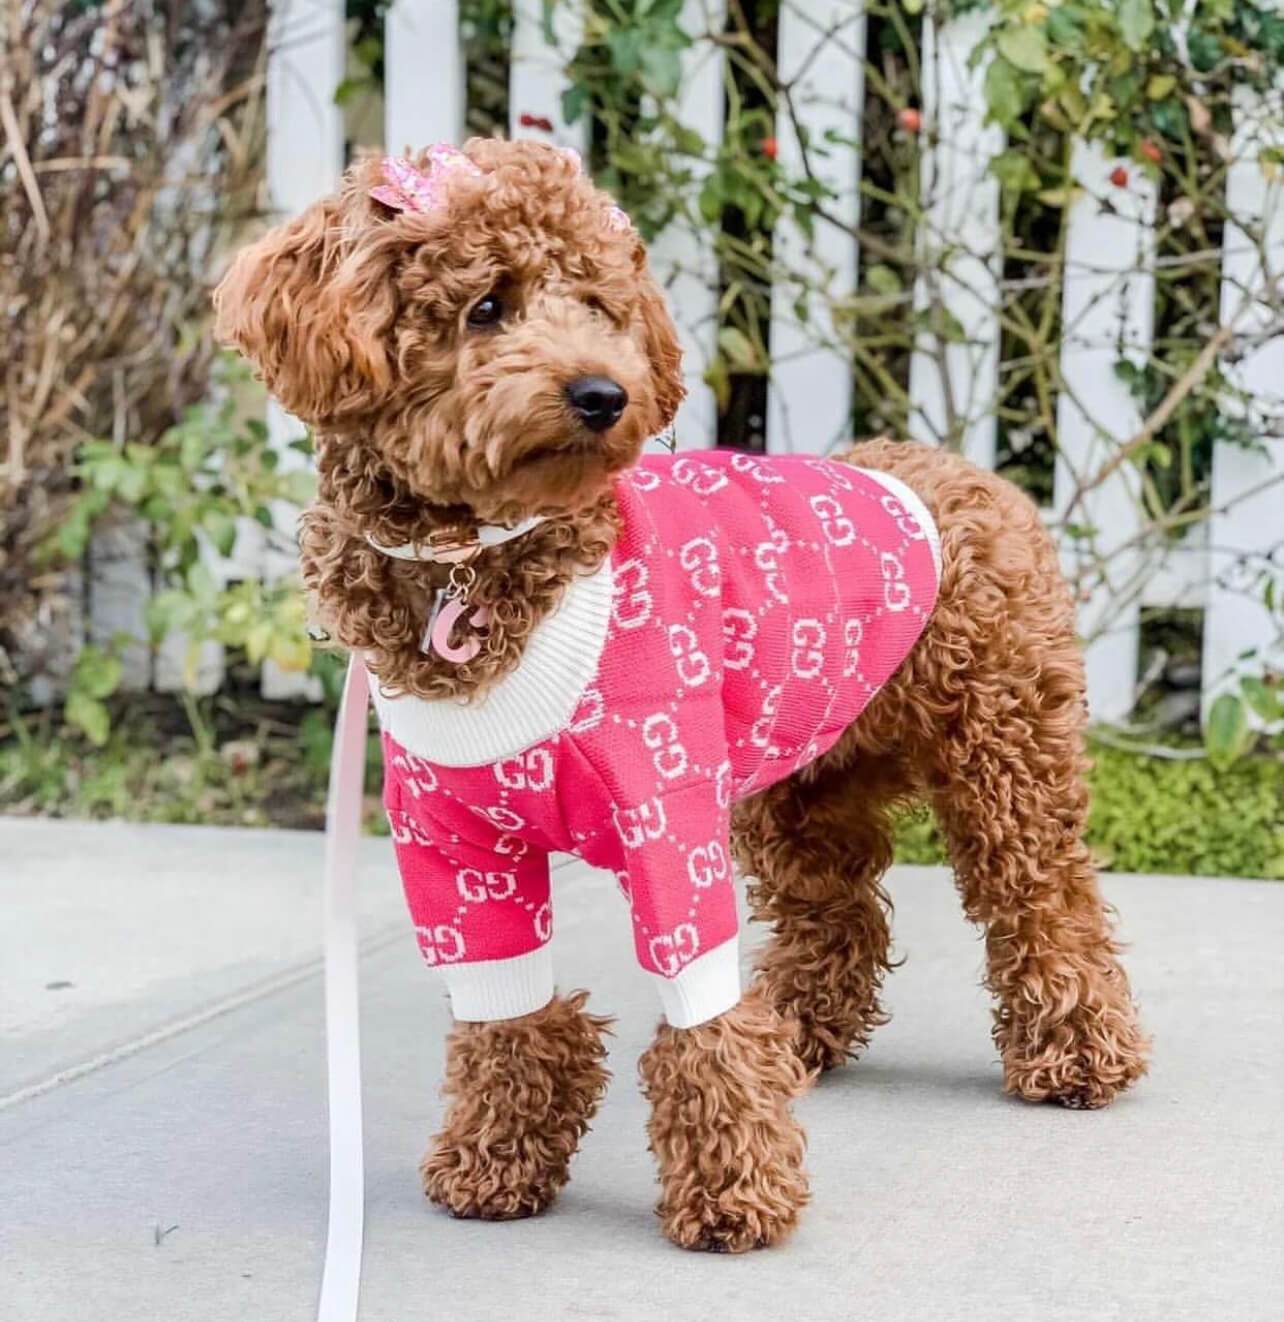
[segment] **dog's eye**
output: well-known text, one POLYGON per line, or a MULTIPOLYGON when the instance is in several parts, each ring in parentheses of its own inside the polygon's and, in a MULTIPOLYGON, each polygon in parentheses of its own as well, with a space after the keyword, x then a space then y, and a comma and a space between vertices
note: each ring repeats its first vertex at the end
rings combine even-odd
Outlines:
POLYGON ((620 319, 599 299, 595 297, 588 297, 584 299, 585 305, 590 311, 612 323, 618 325, 620 319))
POLYGON ((489 294, 478 302, 469 312, 467 318, 468 324, 473 327, 486 327, 495 325, 502 319, 505 309, 502 301, 497 294, 489 294))

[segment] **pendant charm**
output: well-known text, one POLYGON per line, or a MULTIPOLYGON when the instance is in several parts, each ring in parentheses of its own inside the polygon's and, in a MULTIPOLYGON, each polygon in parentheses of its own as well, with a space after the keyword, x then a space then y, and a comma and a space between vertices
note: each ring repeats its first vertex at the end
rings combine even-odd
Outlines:
MULTIPOLYGON (((457 664, 468 662, 477 656, 481 649, 482 641, 475 633, 456 645, 452 645, 449 640, 455 623, 468 609, 468 603, 458 598, 447 601, 436 614, 429 632, 429 648, 445 660, 457 664)), ((483 629, 489 620, 489 609, 483 606, 474 611, 466 622, 475 629, 483 629)))
MULTIPOLYGON (((434 652, 443 659, 454 664, 463 664, 475 658, 482 648, 482 639, 475 634, 465 637, 459 644, 451 645, 450 638, 456 624, 469 609, 468 594, 475 579, 475 572, 467 565, 456 564, 452 569, 448 586, 438 592, 420 650, 426 653, 434 652)), ((466 621, 474 630, 484 629, 490 618, 489 608, 482 606, 473 611, 466 621)))

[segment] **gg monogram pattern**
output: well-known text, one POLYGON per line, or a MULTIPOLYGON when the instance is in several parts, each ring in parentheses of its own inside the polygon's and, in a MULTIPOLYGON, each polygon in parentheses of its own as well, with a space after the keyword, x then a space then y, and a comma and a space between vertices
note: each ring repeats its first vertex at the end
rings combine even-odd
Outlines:
POLYGON ((539 949, 551 936, 548 853, 566 851, 613 872, 630 905, 637 960, 649 972, 670 980, 736 936, 736 911, 728 834, 731 805, 823 755, 904 660, 925 626, 935 601, 938 573, 935 531, 916 499, 882 475, 822 459, 714 453, 646 458, 617 481, 623 531, 613 554, 611 616, 596 673, 580 694, 564 729, 513 756, 479 766, 447 767, 410 753, 385 733, 385 802, 424 959, 440 966, 507 960, 539 949))

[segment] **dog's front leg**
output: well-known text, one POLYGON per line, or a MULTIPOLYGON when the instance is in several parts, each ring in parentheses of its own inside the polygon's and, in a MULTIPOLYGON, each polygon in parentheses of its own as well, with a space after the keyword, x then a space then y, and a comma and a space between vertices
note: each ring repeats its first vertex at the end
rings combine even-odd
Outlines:
POLYGON ((657 1209, 666 1235, 681 1247, 724 1252, 740 1252, 777 1243, 788 1237, 809 1197, 803 1163, 805 1137, 791 1110, 791 1101, 806 1089, 808 1076, 792 1045, 792 1029, 761 996, 752 991, 732 1009, 694 1028, 676 1028, 664 1023, 639 1064, 644 1090, 653 1108, 648 1127, 651 1148, 658 1160, 661 1196, 657 1209))
POLYGON ((444 1094, 449 1101, 442 1130, 435 1137, 420 1167, 426 1196, 458 1217, 503 1220, 535 1215, 545 1209, 568 1179, 568 1166, 605 1090, 610 1075, 603 1064, 609 1020, 585 1012, 586 992, 556 997, 543 1009, 515 1019, 483 1023, 457 1023, 448 1038, 444 1094))

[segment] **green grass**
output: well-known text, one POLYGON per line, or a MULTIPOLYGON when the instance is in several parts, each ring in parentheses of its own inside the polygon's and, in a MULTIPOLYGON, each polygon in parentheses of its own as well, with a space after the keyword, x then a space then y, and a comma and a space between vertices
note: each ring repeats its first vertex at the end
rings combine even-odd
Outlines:
MULTIPOLYGON (((1167 760, 1096 743, 1092 776, 1093 799, 1088 839, 1101 866, 1115 871, 1284 878, 1284 761, 1277 752, 1243 758, 1225 770, 1217 770, 1205 759, 1167 760)), ((897 857, 903 862, 936 863, 945 861, 944 846, 932 816, 924 809, 905 814, 898 824, 897 857)))
MULTIPOLYGON (((330 716, 325 710, 264 702, 248 690, 185 707, 175 699, 150 695, 112 701, 112 735, 98 750, 47 711, 0 723, 0 812, 190 823, 317 828, 322 825, 330 743, 330 716)), ((1284 879, 1284 759, 1279 750, 1261 752, 1218 771, 1204 759, 1166 760, 1099 744, 1094 748, 1093 803, 1089 839, 1101 865, 1120 871, 1252 876, 1284 879)), ((898 831, 898 858, 905 862, 945 862, 943 845, 930 814, 920 810, 902 817, 898 831)), ((379 756, 373 746, 367 768, 367 820, 372 829, 386 829, 378 802, 379 756)))

